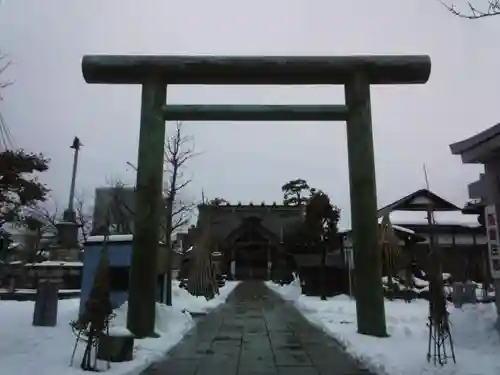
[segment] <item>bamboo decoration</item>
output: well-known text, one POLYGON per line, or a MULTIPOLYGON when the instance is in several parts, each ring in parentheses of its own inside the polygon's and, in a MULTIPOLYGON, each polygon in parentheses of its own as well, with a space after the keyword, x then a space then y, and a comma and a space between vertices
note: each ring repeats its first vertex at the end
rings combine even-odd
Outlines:
MULTIPOLYGON (((431 259, 429 291, 430 291, 429 304, 429 312, 428 325, 429 331, 427 360, 430 361, 432 357, 434 365, 438 364, 442 366, 447 363, 448 358, 452 358, 453 362, 456 363, 453 341, 450 328, 449 315, 446 306, 447 302, 444 290, 442 275, 442 261, 440 249, 435 243, 434 234, 431 232, 430 247, 430 255, 431 259), (446 352, 448 346, 450 353, 446 352)), ((432 232, 434 224, 433 208, 429 206, 428 213, 428 222, 432 232)))
POLYGON ((393 289, 393 278, 394 272, 396 268, 398 258, 400 257, 401 251, 399 244, 399 239, 395 233, 393 228, 388 214, 382 218, 380 226, 380 236, 379 243, 381 247, 383 256, 383 261, 387 272, 388 282, 388 287, 391 292, 393 289))
MULTIPOLYGON (((92 287, 89 297, 85 305, 85 310, 78 320, 70 323, 77 336, 71 360, 72 365, 78 342, 82 339, 86 344, 80 366, 83 371, 97 371, 97 353, 100 339, 103 334, 109 334, 109 323, 113 316, 113 312, 110 297, 109 272, 109 258, 107 246, 107 236, 106 236, 92 287)), ((108 369, 110 366, 108 359, 108 369)))
POLYGON ((211 257, 209 232, 210 234, 210 226, 209 226, 202 235, 198 244, 193 249, 194 254, 188 279, 187 288, 190 294, 197 296, 203 296, 208 300, 213 299, 219 292, 216 276, 211 257))
MULTIPOLYGON (((429 244, 430 249, 429 290, 429 314, 427 326, 429 330, 428 335, 428 346, 427 359, 430 363, 432 357, 434 365, 438 364, 442 366, 447 363, 448 358, 452 358, 453 362, 456 363, 453 341, 450 328, 449 315, 446 304, 447 302, 444 290, 444 286, 442 274, 442 262, 441 249, 436 243, 436 239, 434 233, 435 222, 434 215, 434 207, 431 202, 427 208, 427 220, 430 231, 429 244)), ((424 172, 427 189, 429 191, 429 184, 425 164, 424 166, 424 172)))

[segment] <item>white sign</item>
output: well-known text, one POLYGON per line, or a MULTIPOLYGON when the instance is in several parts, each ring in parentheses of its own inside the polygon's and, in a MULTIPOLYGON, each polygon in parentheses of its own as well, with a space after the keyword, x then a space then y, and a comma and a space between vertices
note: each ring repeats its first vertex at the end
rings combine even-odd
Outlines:
POLYGON ((498 219, 496 211, 495 205, 489 205, 485 207, 485 220, 487 235, 489 255, 489 261, 491 274, 494 279, 500 279, 500 262, 499 243, 500 245, 497 219, 498 219))
POLYGON ((230 270, 232 277, 235 277, 235 274, 236 264, 234 260, 232 260, 230 264, 230 270))
POLYGON ((345 247, 344 250, 344 261, 347 265, 349 270, 353 270, 354 268, 354 259, 353 248, 351 247, 345 247))

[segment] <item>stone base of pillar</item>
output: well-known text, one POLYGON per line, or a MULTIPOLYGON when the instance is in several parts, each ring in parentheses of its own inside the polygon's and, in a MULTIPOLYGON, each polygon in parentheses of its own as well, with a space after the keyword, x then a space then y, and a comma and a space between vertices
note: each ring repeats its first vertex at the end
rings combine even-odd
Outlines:
POLYGON ((57 229, 58 233, 58 241, 61 246, 68 247, 78 247, 78 229, 79 231, 78 225, 74 222, 67 221, 63 221, 56 224, 57 229))

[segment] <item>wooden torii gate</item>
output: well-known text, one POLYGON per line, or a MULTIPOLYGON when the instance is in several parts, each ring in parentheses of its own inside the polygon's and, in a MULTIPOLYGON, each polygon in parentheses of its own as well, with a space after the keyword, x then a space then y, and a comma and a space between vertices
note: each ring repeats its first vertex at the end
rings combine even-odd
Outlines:
POLYGON ((154 335, 156 283, 155 263, 158 246, 160 209, 159 203, 162 187, 165 120, 216 121, 346 121, 354 252, 358 333, 386 337, 386 330, 378 237, 377 207, 370 95, 370 84, 423 84, 430 76, 431 64, 429 56, 342 56, 290 57, 286 56, 258 57, 90 55, 83 58, 82 65, 83 76, 87 83, 108 84, 137 84, 142 86, 140 133, 137 168, 135 232, 130 274, 128 328, 138 337, 154 335), (166 106, 166 87, 171 84, 246 85, 345 85, 345 105, 209 106, 204 105, 178 106, 166 106))

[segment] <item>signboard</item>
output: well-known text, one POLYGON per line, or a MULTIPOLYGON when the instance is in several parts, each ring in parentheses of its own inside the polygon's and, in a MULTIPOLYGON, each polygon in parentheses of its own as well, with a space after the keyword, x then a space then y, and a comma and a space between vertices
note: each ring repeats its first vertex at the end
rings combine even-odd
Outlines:
POLYGON ((491 274, 494 279, 500 279, 500 262, 499 243, 500 245, 499 237, 497 221, 497 215, 495 205, 489 205, 485 207, 485 220, 487 235, 489 255, 489 262, 490 266, 491 274))
POLYGON ((354 259, 353 248, 351 247, 345 247, 344 250, 344 255, 345 259, 344 260, 347 265, 349 270, 353 270, 354 268, 354 259))
POLYGON ((232 260, 230 264, 230 268, 231 276, 233 277, 235 276, 236 264, 235 260, 232 260))

